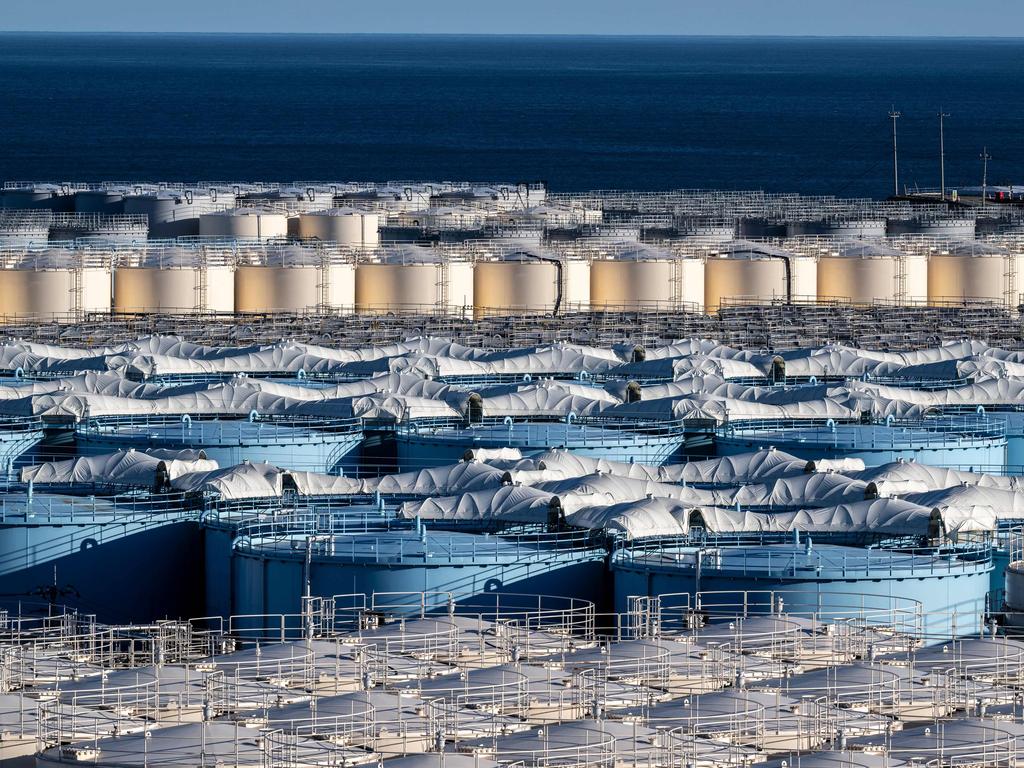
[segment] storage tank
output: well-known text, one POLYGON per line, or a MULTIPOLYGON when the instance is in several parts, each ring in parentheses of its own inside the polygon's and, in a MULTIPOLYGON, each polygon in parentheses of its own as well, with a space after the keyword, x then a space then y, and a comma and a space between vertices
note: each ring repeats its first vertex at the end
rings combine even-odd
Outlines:
POLYGON ((787 232, 787 226, 785 222, 759 217, 740 217, 737 223, 737 237, 748 239, 775 238, 785 237, 787 232))
POLYGON ((521 247, 512 246, 506 251, 486 251, 478 254, 474 269, 474 316, 478 319, 489 315, 550 313, 563 303, 562 288, 564 262, 558 255, 546 249, 525 245, 521 247))
POLYGON ((717 243, 725 243, 734 239, 736 235, 736 224, 732 222, 714 222, 695 220, 683 220, 677 223, 673 237, 680 240, 712 244, 717 243))
POLYGON ((355 299, 356 311, 362 313, 385 313, 398 312, 429 313, 473 306, 472 264, 467 261, 455 261, 435 249, 413 245, 395 245, 376 250, 362 257, 355 269, 355 299))
POLYGON ((355 269, 350 259, 341 257, 338 251, 319 246, 284 245, 267 247, 240 252, 235 273, 235 312, 301 312, 319 307, 350 308, 355 304, 355 269))
POLYGON ((380 242, 379 228, 380 218, 378 214, 351 208, 333 208, 325 210, 314 211, 301 214, 298 218, 297 236, 304 239, 311 238, 327 242, 336 242, 340 244, 373 247, 380 242))
POLYGON ((144 243, 148 236, 148 218, 140 214, 121 214, 79 213, 55 213, 50 224, 49 235, 50 241, 65 241, 82 240, 115 243, 144 243))
MULTIPOLYGON (((611 557, 616 609, 627 610, 629 596, 661 595, 667 604, 669 595, 698 590, 702 606, 730 604, 740 607, 740 616, 779 613, 779 602, 785 611, 826 616, 854 617, 858 611, 866 613, 865 623, 871 624, 870 613, 904 615, 909 625, 915 612, 923 611, 923 634, 932 642, 978 632, 984 628, 985 607, 992 565, 990 544, 965 545, 962 549, 857 547, 828 543, 825 536, 814 537, 813 542, 750 542, 751 534, 744 544, 728 540, 696 547, 683 539, 674 544, 661 540, 657 545, 641 540, 618 547, 611 557)), ((874 623, 886 624, 880 616, 874 623)))
POLYGON ((996 418, 951 416, 896 423, 831 423, 823 425, 765 421, 746 425, 742 422, 728 424, 717 431, 714 440, 718 456, 742 454, 771 447, 810 460, 821 458, 836 459, 861 459, 867 467, 898 461, 914 461, 939 466, 980 467, 1001 467, 1006 464, 1006 423, 996 418))
POLYGON ((1017 274, 1021 265, 1019 255, 1007 249, 988 242, 970 240, 952 243, 948 248, 932 251, 928 263, 928 300, 937 303, 953 301, 981 300, 1016 306, 1019 302, 1020 287, 1017 274))
POLYGON ((902 303, 923 301, 927 296, 927 259, 922 255, 904 252, 882 244, 857 241, 850 241, 825 250, 819 257, 817 269, 817 292, 820 299, 845 298, 855 303, 872 303, 878 301, 902 303))
POLYGON ((351 419, 306 418, 269 415, 261 416, 254 412, 247 418, 159 414, 130 417, 106 417, 80 422, 76 430, 76 438, 81 454, 94 455, 130 449, 202 450, 222 467, 231 467, 247 461, 321 473, 337 472, 344 468, 351 468, 363 437, 361 423, 351 419))
POLYGON ((199 235, 205 238, 219 238, 241 240, 265 240, 288 237, 288 220, 286 215, 269 209, 249 208, 234 208, 200 215, 199 220, 199 235))
POLYGON ((792 301, 817 296, 816 262, 812 256, 796 254, 771 245, 739 240, 708 252, 705 267, 704 307, 708 313, 716 313, 726 299, 739 300, 751 303, 763 303, 778 300, 792 301))
POLYGON ((113 278, 113 311, 126 313, 197 312, 232 313, 234 309, 234 265, 230 253, 184 246, 153 247, 118 255, 113 278))
POLYGON ((643 244, 634 244, 623 247, 597 250, 591 265, 591 307, 596 310, 605 309, 619 309, 630 311, 661 309, 678 309, 688 297, 697 298, 696 304, 703 307, 703 261, 699 259, 685 259, 665 249, 643 244))
POLYGON ((49 223, 52 217, 49 211, 41 210, 14 210, 0 209, 0 248, 11 248, 26 247, 32 245, 45 245, 49 238, 49 223))
POLYGON ((73 209, 74 197, 69 185, 47 184, 26 184, 10 183, 5 185, 0 196, 0 207, 10 209, 44 209, 67 212, 73 209))
POLYGON ((347 533, 330 527, 254 523, 240 528, 233 555, 234 608, 242 614, 297 613, 301 607, 308 545, 311 549, 309 573, 310 593, 316 596, 361 593, 453 593, 456 599, 501 592, 594 599, 603 585, 605 548, 588 546, 585 537, 574 533, 506 536, 431 530, 429 522, 417 530, 393 530, 347 533))
MULTIPOLYGON (((75 585, 74 593, 62 596, 62 603, 97 614, 101 621, 138 621, 174 615, 191 615, 202 606, 194 592, 202 588, 202 578, 195 578, 194 555, 201 543, 198 527, 178 497, 174 503, 140 495, 132 499, 43 493, 36 492, 10 492, 0 498, 4 513, 4 524, 0 529, 0 551, 5 552, 4 583, 12 590, 29 591, 58 569, 62 579, 75 585), (146 574, 145 578, 125 579, 126 570, 146 574)), ((43 439, 43 424, 37 423, 34 443, 43 439)), ((0 436, 5 426, 0 420, 0 436)))
POLYGON ((170 238, 182 236, 195 236, 200 234, 200 214, 234 206, 235 202, 234 196, 223 191, 212 189, 211 190, 149 191, 143 190, 124 196, 124 213, 129 214, 144 214, 148 218, 150 238, 170 238))
POLYGON ((646 421, 607 423, 582 417, 578 419, 570 417, 563 421, 537 420, 523 417, 501 423, 474 423, 467 425, 422 426, 413 422, 395 427, 395 441, 399 466, 410 470, 459 462, 471 450, 516 448, 525 456, 538 454, 553 448, 564 448, 580 455, 617 461, 658 466, 679 458, 685 437, 682 424, 646 421))
POLYGON ((788 237, 807 236, 826 236, 843 240, 848 239, 881 238, 887 235, 887 221, 883 218, 869 219, 832 217, 819 219, 790 221, 785 228, 788 237))
POLYGON ((888 218, 886 230, 889 236, 894 236, 908 234, 923 235, 935 237, 947 237, 959 239, 973 239, 975 235, 976 224, 974 218, 937 217, 927 216, 906 218, 888 218))
POLYGON ((113 187, 101 187, 101 188, 78 190, 74 193, 74 211, 80 213, 120 214, 124 212, 124 203, 125 189, 113 187))
POLYGON ((0 307, 5 315, 32 318, 56 318, 72 321, 84 312, 106 312, 110 310, 111 270, 109 257, 99 252, 52 248, 36 251, 15 251, 3 257, 0 273, 0 307))
POLYGON ((239 198, 240 205, 269 209, 288 215, 296 215, 305 212, 328 209, 334 206, 334 193, 331 189, 312 186, 303 187, 287 187, 243 193, 239 198))

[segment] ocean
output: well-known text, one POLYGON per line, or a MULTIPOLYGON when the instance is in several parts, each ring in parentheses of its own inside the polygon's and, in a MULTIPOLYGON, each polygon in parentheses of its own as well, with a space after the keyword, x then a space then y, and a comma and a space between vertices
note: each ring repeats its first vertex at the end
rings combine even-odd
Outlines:
POLYGON ((0 34, 0 178, 54 180, 412 180, 545 181, 555 190, 706 187, 881 197, 892 192, 891 106, 898 108, 902 183, 935 188, 939 182, 938 111, 946 111, 946 173, 949 186, 981 184, 983 146, 990 153, 989 183, 1024 183, 1024 98, 1024 40, 915 39, 516 37, 313 35, 135 35, 0 34))

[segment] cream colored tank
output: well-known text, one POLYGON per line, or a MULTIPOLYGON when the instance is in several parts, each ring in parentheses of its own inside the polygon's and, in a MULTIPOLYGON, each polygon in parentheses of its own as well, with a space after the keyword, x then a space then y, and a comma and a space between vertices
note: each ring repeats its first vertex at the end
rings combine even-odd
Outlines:
POLYGON ((990 254, 980 253, 976 255, 932 254, 928 264, 928 301, 934 303, 968 300, 972 299, 999 302, 1013 301, 1016 289, 1011 280, 1011 260, 1017 257, 1005 254, 990 254))
POLYGON ((564 263, 563 274, 563 295, 561 311, 588 311, 591 306, 591 263, 589 259, 580 257, 567 258, 564 263))
POLYGON ((62 316, 71 316, 80 311, 91 312, 104 312, 110 310, 110 271, 100 269, 87 269, 79 271, 77 275, 75 269, 44 269, 12 268, 0 270, 0 315, 14 317, 48 318, 62 316))
POLYGON ((793 256, 790 260, 792 287, 791 294, 794 301, 815 301, 818 295, 817 278, 818 264, 816 258, 804 256, 793 256))
POLYGON ((329 263, 326 269, 327 281, 326 290, 327 302, 332 310, 351 313, 355 305, 355 268, 353 264, 348 262, 340 262, 336 263, 329 263))
POLYGON ((379 218, 377 214, 349 209, 332 209, 301 214, 298 218, 298 237, 303 238, 314 238, 327 242, 336 242, 340 244, 374 247, 379 244, 379 218))
POLYGON ((439 305, 442 289, 442 267, 440 263, 361 263, 356 267, 355 280, 356 311, 363 313, 408 312, 431 312, 439 305))
POLYGON ((234 280, 233 269, 228 266, 206 266, 197 265, 190 267, 119 267, 114 274, 114 290, 113 309, 117 312, 175 312, 209 311, 220 313, 231 313, 234 309, 234 280))
POLYGON ((483 260, 476 263, 474 271, 474 314, 476 318, 498 314, 540 314, 553 311, 558 294, 558 269, 553 263, 532 260, 528 261, 506 259, 502 260, 483 260))
POLYGON ((817 280, 818 296, 823 299, 836 298, 847 298, 856 303, 871 303, 878 300, 893 301, 900 299, 899 282, 900 258, 894 255, 872 256, 865 257, 857 256, 830 255, 821 257, 818 263, 817 280))
POLYGON ((204 237, 213 237, 244 240, 265 240, 275 238, 285 238, 288 234, 288 220, 285 214, 249 208, 238 208, 200 215, 199 234, 204 237))
POLYGON ((279 266, 263 265, 246 265, 238 267, 235 273, 235 312, 298 312, 313 309, 323 302, 321 289, 325 287, 321 269, 314 265, 279 266))
POLYGON ((463 260, 449 260, 447 265, 448 281, 446 296, 446 302, 449 312, 463 317, 468 316, 474 309, 474 266, 472 262, 463 260))
POLYGON ((905 275, 904 282, 904 301, 911 304, 922 304, 927 302, 928 296, 928 271, 929 267, 927 255, 921 254, 906 254, 903 258, 903 266, 905 275))
POLYGON ((591 266, 591 306, 597 310, 611 310, 620 309, 631 311, 646 309, 671 308, 677 303, 677 275, 674 259, 655 259, 645 260, 612 258, 608 259, 595 259, 591 266))
POLYGON ((705 279, 704 302, 706 311, 712 313, 718 311, 724 299, 734 299, 753 302, 763 302, 787 297, 786 272, 783 260, 778 258, 760 258, 711 256, 707 259, 705 267, 705 279))

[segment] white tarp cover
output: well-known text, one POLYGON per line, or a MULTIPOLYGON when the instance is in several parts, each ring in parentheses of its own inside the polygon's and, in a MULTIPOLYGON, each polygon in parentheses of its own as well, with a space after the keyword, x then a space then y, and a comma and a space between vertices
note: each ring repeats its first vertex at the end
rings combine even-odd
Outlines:
POLYGON ((566 515, 566 524, 579 528, 620 531, 630 538, 682 535, 688 531, 688 516, 694 506, 675 499, 653 498, 639 501, 581 508, 566 515))
POLYGON ((171 483, 172 488, 184 492, 201 492, 215 494, 225 500, 235 499, 280 497, 283 493, 283 472, 271 464, 246 462, 235 466, 203 472, 188 473, 175 478, 171 483))
POLYGON ((765 483, 753 484, 739 487, 732 496, 732 502, 743 507, 765 507, 828 506, 865 500, 868 485, 866 481, 854 480, 835 473, 814 473, 787 476, 765 483))
POLYGON ((1001 520, 1024 520, 1024 489, 1012 489, 975 485, 960 485, 948 488, 907 495, 903 497, 907 501, 944 510, 951 508, 968 509, 983 507, 992 509, 997 518, 1001 520))
POLYGON ((403 503, 399 508, 399 516, 406 518, 457 520, 499 520, 528 523, 542 523, 548 521, 550 505, 553 495, 527 486, 501 486, 497 488, 471 492, 453 496, 437 497, 403 503))
POLYGON ((703 508, 691 516, 691 525, 697 523, 710 532, 721 533, 788 532, 794 530, 811 533, 880 533, 897 536, 907 535, 928 536, 937 533, 935 524, 940 523, 948 534, 971 530, 990 531, 995 527, 994 517, 984 515, 976 519, 955 518, 947 525, 941 514, 931 508, 896 499, 876 499, 829 507, 772 513, 746 511, 740 512, 722 508, 703 508))
POLYGON ((139 487, 154 487, 158 472, 163 472, 170 481, 189 472, 208 472, 218 468, 217 462, 205 458, 205 454, 196 450, 147 452, 132 449, 93 456, 82 456, 67 460, 43 463, 23 468, 21 472, 21 482, 32 482, 36 484, 103 484, 139 487))
POLYGON ((501 486, 506 475, 505 471, 480 462, 473 461, 438 467, 427 468, 416 471, 363 479, 363 493, 432 495, 450 495, 488 488, 501 486))
POLYGON ((801 474, 812 471, 813 463, 776 449, 767 449, 753 452, 674 465, 667 465, 660 468, 664 473, 662 480, 666 482, 680 482, 703 485, 735 485, 743 483, 801 474))
POLYGON ((298 494, 304 496, 326 496, 357 495, 365 493, 362 480, 354 478, 304 471, 288 470, 283 473, 292 481, 298 494))
POLYGON ((849 474, 854 478, 871 482, 890 481, 916 481, 930 490, 938 490, 966 484, 972 484, 981 486, 1017 490, 1024 490, 1024 478, 1016 476, 1002 476, 936 467, 915 462, 893 462, 849 474))

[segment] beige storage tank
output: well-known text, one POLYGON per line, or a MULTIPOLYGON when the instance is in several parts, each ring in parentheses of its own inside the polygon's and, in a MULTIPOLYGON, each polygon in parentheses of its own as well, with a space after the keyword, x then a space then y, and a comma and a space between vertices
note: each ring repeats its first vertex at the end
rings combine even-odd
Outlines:
POLYGON ((563 258, 562 291, 562 303, 559 311, 588 311, 591 306, 591 262, 589 257, 581 253, 569 253, 563 258))
POLYGON ((235 208, 201 215, 199 219, 199 233, 201 237, 243 240, 263 240, 286 237, 288 233, 288 224, 287 217, 281 213, 253 208, 235 208))
POLYGON ((922 255, 902 251, 882 244, 851 241, 821 255, 818 262, 817 281, 819 299, 845 298, 855 303, 894 302, 899 304, 922 303, 927 297, 927 259, 922 255))
MULTIPOLYGON (((684 288, 694 288, 683 284, 683 259, 667 250, 643 244, 634 244, 619 250, 612 249, 607 255, 595 256, 591 265, 591 307, 596 310, 624 310, 628 311, 678 308, 683 300, 684 288)), ((703 305, 703 263, 698 260, 685 260, 697 263, 701 268, 698 303, 703 305)))
POLYGON ((504 252, 478 256, 474 269, 474 316, 478 318, 490 315, 517 314, 540 314, 553 312, 560 299, 560 267, 562 263, 559 257, 541 248, 533 247, 524 247, 504 252))
POLYGON ((66 319, 73 320, 82 312, 107 312, 110 308, 111 276, 109 256, 101 252, 78 251, 71 249, 49 249, 37 252, 15 253, 4 257, 0 266, 0 315, 10 317, 66 319))
POLYGON ((235 274, 235 312, 298 312, 322 309, 328 307, 335 309, 351 308, 354 303, 354 270, 351 261, 341 256, 337 250, 290 245, 280 246, 265 246, 241 252, 235 274))
POLYGON ((234 273, 233 260, 228 252, 217 253, 179 246, 149 248, 142 252, 123 255, 116 261, 113 279, 113 311, 128 313, 150 313, 157 312, 180 313, 203 312, 230 313, 234 311, 234 273))
POLYGON ((706 312, 715 313, 726 299, 736 302, 759 303, 775 300, 790 300, 805 299, 816 296, 817 286, 815 261, 813 257, 796 255, 789 252, 766 244, 736 241, 723 249, 709 253, 706 261, 704 300, 706 312))
POLYGON ((356 311, 360 313, 427 313, 436 311, 443 304, 445 271, 441 254, 430 248, 413 245, 397 245, 370 253, 355 266, 355 299, 356 311))
POLYGON ((305 239, 316 239, 327 242, 368 247, 376 247, 379 242, 379 216, 375 213, 348 208, 332 208, 332 209, 303 213, 298 218, 298 237, 305 239))
POLYGON ((964 241, 946 249, 930 253, 928 267, 928 299, 930 303, 940 303, 979 300, 1016 305, 1018 301, 1018 286, 1019 256, 1009 250, 983 241, 964 241))

